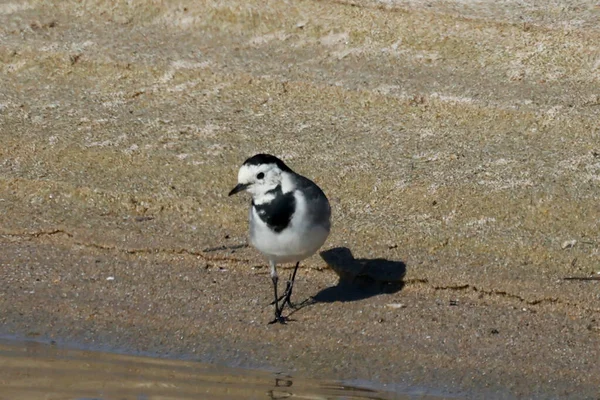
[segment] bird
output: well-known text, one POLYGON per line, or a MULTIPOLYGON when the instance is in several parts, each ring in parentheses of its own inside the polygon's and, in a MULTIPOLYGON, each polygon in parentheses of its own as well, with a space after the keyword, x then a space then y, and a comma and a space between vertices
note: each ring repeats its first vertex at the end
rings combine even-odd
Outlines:
POLYGON ((300 262, 316 253, 324 244, 330 232, 331 226, 331 209, 329 201, 322 189, 311 180, 295 172, 276 156, 261 153, 246 159, 239 169, 236 186, 229 192, 229 197, 244 190, 251 195, 252 199, 249 212, 249 243, 260 252, 269 263, 274 292, 275 318, 270 323, 286 323, 287 319, 281 315, 286 304, 293 308, 291 297, 294 282, 300 262), (278 281, 277 264, 296 263, 288 280, 286 288, 282 296, 278 297, 278 281), (279 300, 283 300, 280 307, 279 300))

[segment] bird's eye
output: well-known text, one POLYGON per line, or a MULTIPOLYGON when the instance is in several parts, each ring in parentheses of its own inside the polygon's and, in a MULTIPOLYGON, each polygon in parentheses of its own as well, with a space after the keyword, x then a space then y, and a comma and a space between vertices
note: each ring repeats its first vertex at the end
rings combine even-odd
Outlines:
POLYGON ((264 174, 265 173, 261 172, 257 174, 256 178, 259 179, 259 180, 264 178, 264 174))

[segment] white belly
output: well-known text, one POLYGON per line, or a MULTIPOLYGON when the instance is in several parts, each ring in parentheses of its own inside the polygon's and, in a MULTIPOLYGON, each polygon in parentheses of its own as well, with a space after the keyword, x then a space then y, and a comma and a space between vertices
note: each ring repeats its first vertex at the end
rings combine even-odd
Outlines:
MULTIPOLYGON (((266 224, 256 213, 253 206, 250 211, 250 243, 256 248, 269 260, 278 263, 288 263, 301 261, 317 252, 321 246, 325 243, 329 233, 329 220, 325 225, 310 223, 308 219, 304 217, 304 209, 305 204, 300 204, 302 212, 296 213, 288 226, 279 233, 273 231, 266 224)), ((299 203, 304 203, 304 199, 298 199, 299 203)))

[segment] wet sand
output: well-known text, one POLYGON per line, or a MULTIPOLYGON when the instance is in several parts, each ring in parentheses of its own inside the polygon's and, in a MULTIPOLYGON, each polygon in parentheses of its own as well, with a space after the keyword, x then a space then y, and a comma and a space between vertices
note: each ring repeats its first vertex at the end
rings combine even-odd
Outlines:
MULTIPOLYGON (((261 372, 251 370, 228 368, 187 361, 158 359, 67 349, 58 346, 29 341, 23 342, 0 341, 0 383, 2 390, 2 398, 11 399, 67 398, 74 399, 205 399, 209 400, 226 399, 283 399, 292 397, 299 399, 343 399, 366 400, 409 399, 414 398, 414 394, 399 395, 379 390, 358 387, 334 381, 315 381, 299 379, 286 374, 261 372)), ((418 396, 424 400, 443 399, 435 396, 418 396)))
POLYGON ((600 386, 600 281, 564 281, 563 277, 593 277, 600 270, 599 227, 600 138, 599 134, 600 18, 595 2, 554 2, 542 8, 533 3, 438 2, 243 1, 158 3, 149 1, 67 1, 54 5, 39 1, 0 2, 0 332, 24 337, 49 338, 90 347, 187 358, 224 365, 269 368, 310 377, 365 380, 409 387, 431 387, 446 393, 485 393, 486 398, 535 397, 594 398, 600 386), (294 313, 288 326, 269 326, 271 287, 263 260, 246 244, 247 199, 226 197, 242 160, 258 151, 277 154, 294 169, 315 179, 332 200, 334 229, 324 249, 347 248, 364 268, 353 285, 339 285, 337 272, 356 278, 355 262, 330 268, 318 255, 307 260, 299 274, 295 296, 316 301, 294 313), (403 274, 403 283, 385 284, 383 276, 403 274))

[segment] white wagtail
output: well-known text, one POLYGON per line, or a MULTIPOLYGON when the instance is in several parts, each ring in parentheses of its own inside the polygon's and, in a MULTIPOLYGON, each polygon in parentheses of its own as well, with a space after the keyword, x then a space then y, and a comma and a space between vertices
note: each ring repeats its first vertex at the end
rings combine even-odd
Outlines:
POLYGON ((293 308, 290 298, 299 262, 313 255, 324 243, 330 231, 330 206, 327 198, 321 189, 309 179, 294 172, 282 161, 274 156, 266 154, 258 154, 244 161, 238 173, 238 184, 229 192, 229 196, 245 190, 253 196, 249 216, 250 243, 268 259, 274 290, 275 318, 272 322, 286 323, 281 314, 286 303, 293 308), (287 283, 286 289, 282 297, 283 301, 280 307, 277 290, 278 278, 276 264, 295 262, 295 267, 287 283))

